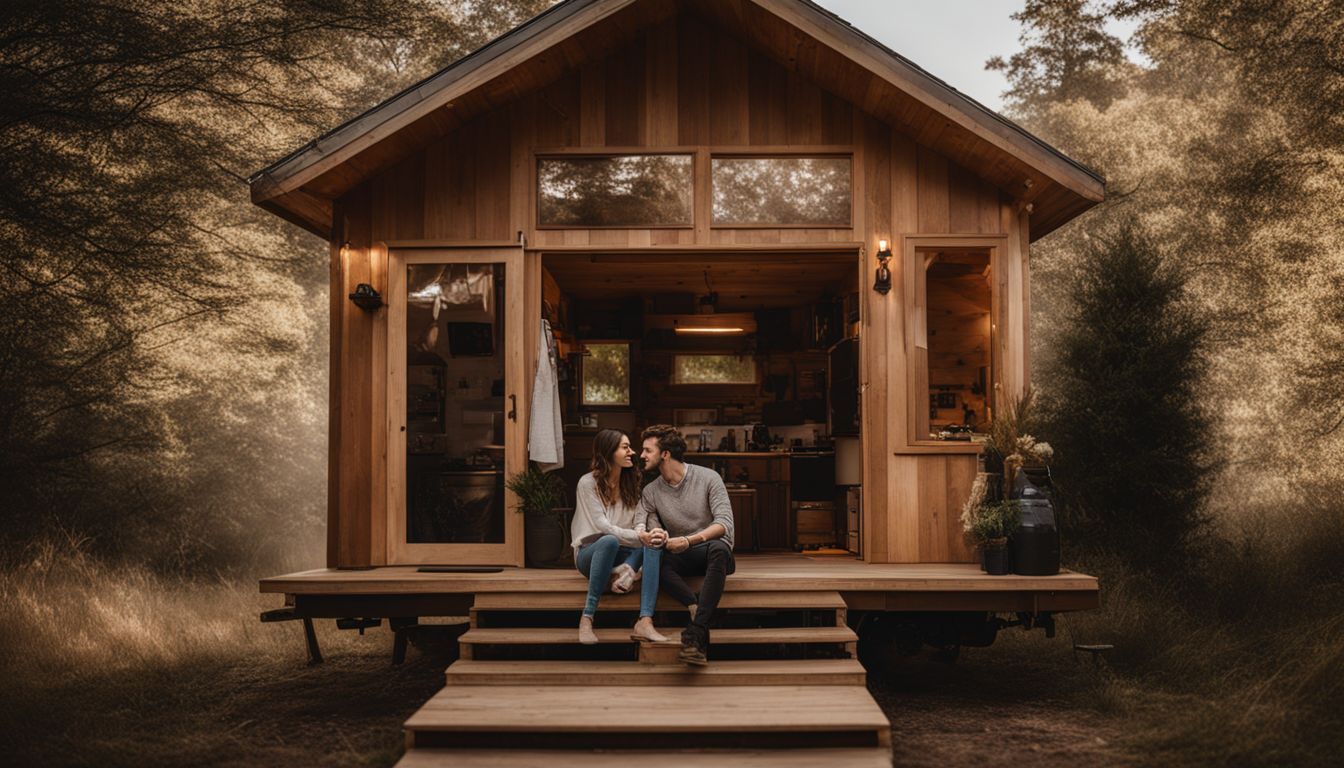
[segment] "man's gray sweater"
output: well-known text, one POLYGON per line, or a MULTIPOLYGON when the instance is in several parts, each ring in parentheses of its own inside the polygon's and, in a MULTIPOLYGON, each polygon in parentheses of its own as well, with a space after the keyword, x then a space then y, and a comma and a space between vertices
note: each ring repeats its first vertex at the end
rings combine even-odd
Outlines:
POLYGON ((660 475, 643 489, 642 502, 649 519, 647 525, 649 529, 660 526, 672 537, 693 535, 714 523, 720 523, 725 529, 724 541, 731 547, 734 533, 732 509, 724 483, 717 473, 702 466, 687 464, 685 477, 676 485, 670 484, 660 475))

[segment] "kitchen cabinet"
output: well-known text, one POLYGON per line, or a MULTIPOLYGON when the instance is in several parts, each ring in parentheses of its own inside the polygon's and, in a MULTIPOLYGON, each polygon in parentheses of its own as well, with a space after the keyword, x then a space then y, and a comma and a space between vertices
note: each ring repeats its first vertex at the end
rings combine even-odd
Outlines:
POLYGON ((734 528, 734 552, 758 551, 756 531, 757 526, 756 489, 751 487, 729 487, 728 492, 730 503, 732 507, 734 528))

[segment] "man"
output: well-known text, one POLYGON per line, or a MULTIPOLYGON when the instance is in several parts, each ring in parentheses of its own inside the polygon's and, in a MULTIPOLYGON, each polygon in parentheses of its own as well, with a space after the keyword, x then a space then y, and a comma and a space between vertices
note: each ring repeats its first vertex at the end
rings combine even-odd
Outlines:
POLYGON ((682 648, 678 658, 685 663, 705 666, 709 640, 709 625, 724 589, 726 577, 736 569, 733 554, 733 520, 729 497, 721 478, 712 470, 683 462, 686 445, 683 436, 671 425, 654 425, 642 432, 642 457, 646 471, 657 471, 659 475, 642 490, 642 503, 649 518, 648 525, 661 533, 657 538, 666 540, 660 575, 663 590, 689 609, 692 621, 681 634, 682 648), (690 589, 683 576, 704 575, 699 595, 690 589))

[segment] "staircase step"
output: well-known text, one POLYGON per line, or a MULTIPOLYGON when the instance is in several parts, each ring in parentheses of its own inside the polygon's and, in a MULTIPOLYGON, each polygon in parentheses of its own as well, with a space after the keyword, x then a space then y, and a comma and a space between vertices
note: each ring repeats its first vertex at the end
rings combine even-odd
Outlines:
MULTIPOLYGON (((836 610, 846 608, 846 603, 837 591, 792 591, 770 592, 746 591, 724 592, 719 604, 719 609, 808 610, 836 610)), ((578 611, 585 605, 586 593, 571 592, 525 592, 477 593, 473 608, 477 611, 569 610, 578 611)), ((603 595, 599 603, 599 610, 639 610, 639 594, 628 593, 621 595, 603 595)), ((658 610, 684 610, 683 606, 665 596, 660 596, 657 605, 658 610)))
MULTIPOLYGON (((727 644, 828 643, 849 643, 857 640, 857 635, 847 626, 834 627, 804 627, 711 629, 711 645, 727 644)), ((472 628, 459 637, 459 643, 466 645, 535 645, 578 644, 577 628, 560 628, 472 628)), ((594 630, 600 643, 633 643, 629 628, 601 628, 594 630)), ((680 637, 680 629, 662 628, 657 631, 670 638, 680 637)))
POLYGON ((724 686, 711 689, 683 686, 540 686, 456 685, 445 687, 405 722, 409 747, 459 747, 506 748, 519 744, 525 738, 529 748, 622 748, 692 744, 702 748, 736 747, 740 748, 867 747, 889 746, 890 727, 883 713, 864 686, 724 686))
POLYGON ((416 749, 410 751, 396 764, 396 768, 534 768, 541 766, 548 768, 717 768, 728 765, 738 768, 814 768, 821 765, 830 768, 891 768, 890 749, 874 747, 842 749, 744 750, 689 752, 667 750, 645 751, 631 750, 594 752, 582 750, 472 750, 416 749))
POLYGON ((550 685, 599 686, 676 685, 709 686, 752 685, 865 685, 864 668, 855 659, 798 659, 794 660, 735 660, 717 661, 706 667, 694 667, 681 664, 654 665, 625 661, 457 661, 446 669, 446 682, 450 685, 550 685))

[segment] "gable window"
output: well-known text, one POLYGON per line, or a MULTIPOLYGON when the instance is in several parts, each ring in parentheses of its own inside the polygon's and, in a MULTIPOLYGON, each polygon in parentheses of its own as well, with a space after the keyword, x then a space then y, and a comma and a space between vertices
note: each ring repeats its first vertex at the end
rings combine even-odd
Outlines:
POLYGON ((754 357, 722 354, 675 354, 673 360, 673 385, 688 385, 755 384, 759 382, 758 368, 754 357))
POLYGON ((628 342, 585 343, 586 354, 582 360, 582 405, 587 406, 629 406, 631 402, 630 346, 628 342))
POLYGON ((537 170, 538 198, 538 226, 543 228, 660 227, 692 227, 693 166, 691 154, 635 154, 602 156, 539 156, 537 170))
POLYGON ((851 158, 847 156, 737 157, 716 156, 711 161, 713 194, 712 222, 715 227, 753 226, 768 227, 852 227, 852 185, 851 158))

